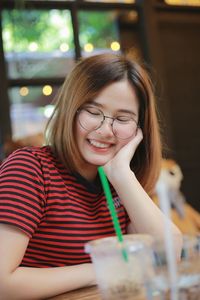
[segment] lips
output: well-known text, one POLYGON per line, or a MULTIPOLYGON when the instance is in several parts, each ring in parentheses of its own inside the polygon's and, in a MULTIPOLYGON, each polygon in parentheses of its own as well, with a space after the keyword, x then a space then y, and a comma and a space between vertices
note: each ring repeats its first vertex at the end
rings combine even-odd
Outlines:
POLYGON ((107 149, 109 148, 114 144, 102 142, 91 139, 89 139, 88 142, 93 146, 100 149, 107 149))

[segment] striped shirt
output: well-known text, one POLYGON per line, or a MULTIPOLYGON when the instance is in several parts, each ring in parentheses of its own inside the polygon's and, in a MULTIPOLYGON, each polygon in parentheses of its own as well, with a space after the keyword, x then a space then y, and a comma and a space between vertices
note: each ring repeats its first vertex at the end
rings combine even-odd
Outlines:
MULTIPOLYGON (((0 173, 0 223, 13 225, 28 235, 29 239, 29 243, 20 266, 39 267, 51 267, 71 265, 90 262, 89 254, 85 253, 84 246, 86 242, 103 237, 115 235, 111 217, 107 205, 105 197, 100 184, 95 184, 88 181, 79 174, 73 174, 67 170, 63 165, 53 154, 49 146, 41 147, 27 147, 16 151, 7 158, 1 166, 0 173)), ((121 227, 123 233, 125 233, 129 220, 128 216, 117 195, 112 187, 112 192, 121 227)))

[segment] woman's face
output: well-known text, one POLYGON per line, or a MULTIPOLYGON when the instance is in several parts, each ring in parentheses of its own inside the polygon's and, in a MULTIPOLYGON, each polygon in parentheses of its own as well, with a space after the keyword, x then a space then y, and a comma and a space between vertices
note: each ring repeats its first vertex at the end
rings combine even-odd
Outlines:
MULTIPOLYGON (((112 124, 113 120, 109 118, 106 118, 101 126, 97 129, 91 130, 85 129, 89 123, 86 118, 84 126, 81 126, 77 114, 75 125, 76 142, 82 158, 82 165, 79 166, 81 174, 90 180, 94 179, 97 171, 97 167, 105 164, 114 157, 117 152, 134 137, 133 136, 123 139, 116 137, 113 132, 112 124)), ((134 89, 127 80, 123 80, 111 84, 102 90, 102 91, 93 101, 89 103, 89 108, 91 113, 96 113, 96 108, 103 112, 104 115, 113 118, 117 117, 121 120, 133 119, 137 124, 139 113, 139 103, 134 89)))

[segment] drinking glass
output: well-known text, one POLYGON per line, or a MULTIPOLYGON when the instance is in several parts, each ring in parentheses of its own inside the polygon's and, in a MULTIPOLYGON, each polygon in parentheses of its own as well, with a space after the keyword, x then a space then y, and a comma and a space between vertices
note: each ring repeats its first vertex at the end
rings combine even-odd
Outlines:
POLYGON ((124 235, 124 239, 123 243, 118 242, 117 237, 109 237, 96 240, 87 243, 85 247, 86 252, 89 253, 94 264, 97 281, 103 300, 144 300, 148 299, 147 283, 153 274, 152 264, 151 249, 152 239, 149 235, 131 234, 129 235, 124 235))

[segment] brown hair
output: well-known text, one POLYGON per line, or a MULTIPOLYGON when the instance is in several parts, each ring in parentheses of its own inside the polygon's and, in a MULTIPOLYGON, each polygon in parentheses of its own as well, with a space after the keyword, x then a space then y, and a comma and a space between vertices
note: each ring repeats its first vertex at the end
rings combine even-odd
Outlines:
POLYGON ((123 55, 106 53, 93 56, 80 60, 65 81, 57 97, 54 112, 49 121, 47 127, 47 141, 64 164, 68 168, 72 171, 78 171, 78 167, 81 157, 74 136, 75 120, 77 111, 80 106, 93 99, 107 86, 112 83, 122 80, 126 78, 135 89, 139 102, 139 124, 143 133, 143 139, 136 151, 131 163, 131 168, 145 190, 150 194, 160 173, 161 155, 161 146, 158 122, 157 118, 155 100, 152 83, 148 74, 144 67, 135 61, 123 55))

